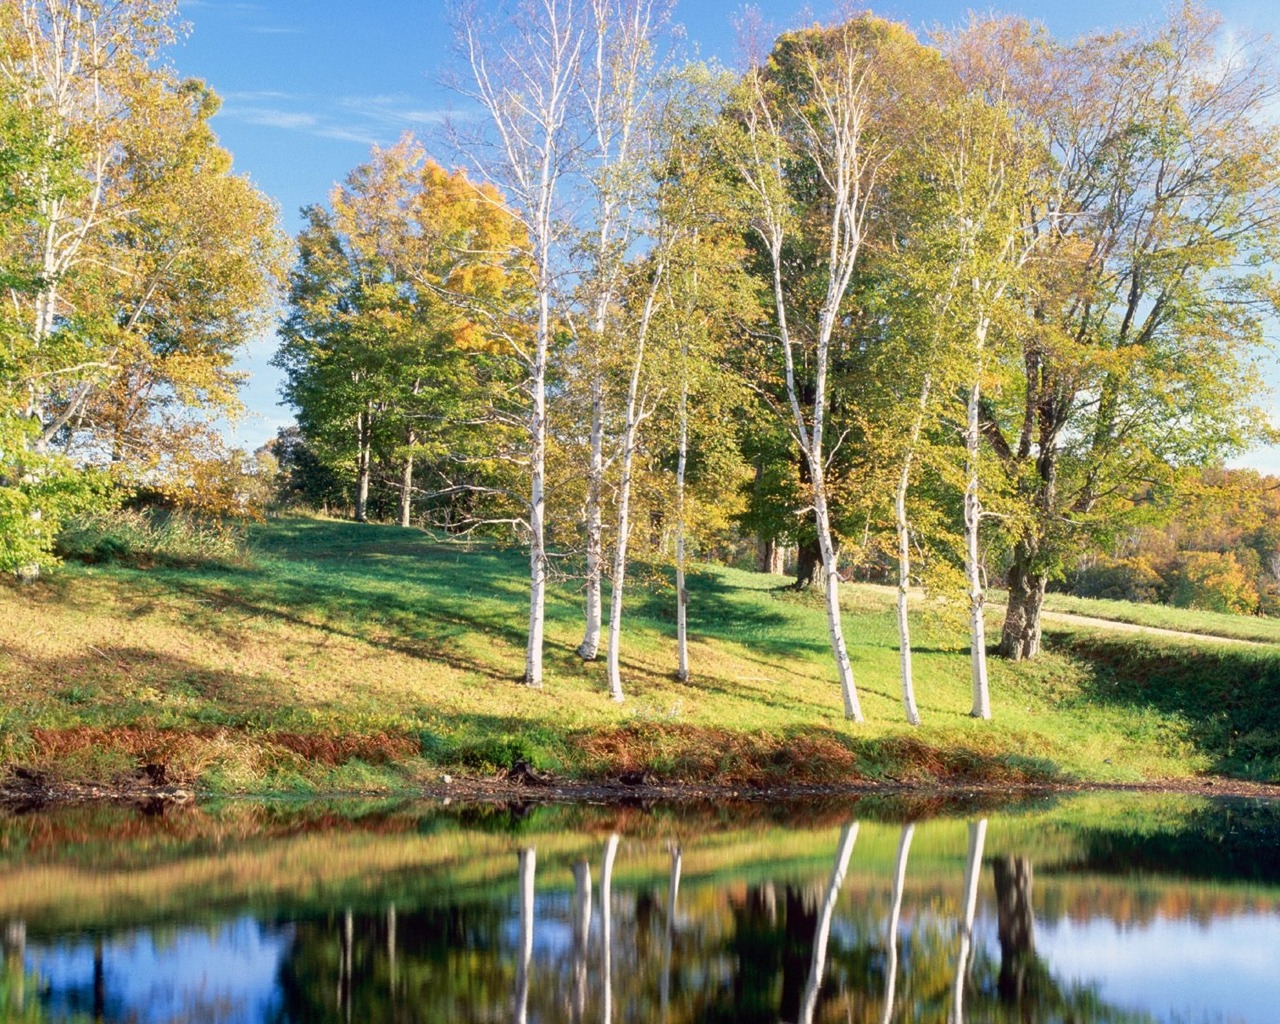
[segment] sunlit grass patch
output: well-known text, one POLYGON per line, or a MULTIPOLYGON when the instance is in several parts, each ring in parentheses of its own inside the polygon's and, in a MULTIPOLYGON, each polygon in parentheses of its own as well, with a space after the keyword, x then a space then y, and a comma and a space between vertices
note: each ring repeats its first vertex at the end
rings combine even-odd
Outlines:
POLYGON ((585 665, 574 652, 581 638, 581 594, 571 579, 553 585, 548 602, 545 688, 522 687, 528 565, 523 552, 482 544, 458 544, 414 530, 311 520, 281 520, 253 529, 253 567, 68 565, 34 587, 0 586, 0 613, 8 624, 0 650, 0 745, 8 761, 62 774, 127 773, 162 762, 173 780, 230 791, 410 788, 447 771, 484 775, 506 772, 519 762, 562 775, 601 779, 636 770, 663 779, 762 785, 804 781, 987 782, 1006 784, 1071 778, 1126 781, 1224 769, 1264 779, 1280 772, 1276 723, 1256 707, 1270 705, 1271 653, 1191 655, 1172 642, 1114 636, 1102 646, 1076 631, 1052 632, 1047 655, 1029 664, 990 660, 994 722, 973 721, 965 631, 923 603, 913 610, 916 690, 925 725, 914 730, 903 722, 891 591, 850 585, 844 592, 846 632, 867 724, 844 721, 821 598, 788 590, 781 578, 704 565, 689 579, 692 679, 675 680, 674 596, 667 584, 628 590, 621 659, 626 703, 609 700, 603 659, 585 665), (37 749, 34 737, 92 729, 100 763, 82 749, 37 749), (1153 673, 1174 683, 1158 701, 1137 681, 1153 673), (1202 668, 1215 680, 1202 700, 1193 679, 1202 668))

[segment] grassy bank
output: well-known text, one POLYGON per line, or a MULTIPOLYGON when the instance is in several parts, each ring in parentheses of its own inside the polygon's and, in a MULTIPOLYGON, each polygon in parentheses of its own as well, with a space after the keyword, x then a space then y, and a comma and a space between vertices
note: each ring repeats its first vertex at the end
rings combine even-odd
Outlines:
POLYGON ((416 531, 311 520, 280 520, 253 531, 250 562, 209 567, 66 565, 35 586, 1 588, 0 751, 5 763, 51 780, 147 778, 223 791, 411 789, 449 772, 476 775, 498 772, 521 760, 563 776, 602 780, 645 771, 658 781, 713 781, 746 785, 874 780, 916 782, 1138 781, 1219 772, 1267 780, 1280 779, 1280 716, 1275 699, 1280 652, 1053 629, 1050 654, 1030 665, 992 661, 994 723, 971 721, 964 635, 926 608, 915 621, 917 690, 925 725, 914 730, 901 723, 894 623, 886 594, 850 587, 846 602, 846 627, 868 725, 844 722, 819 602, 781 589, 779 578, 710 567, 690 583, 693 679, 674 681, 673 594, 661 586, 629 593, 623 659, 626 704, 608 700, 602 663, 584 665, 572 654, 580 638, 580 596, 571 582, 553 588, 548 604, 547 685, 540 693, 521 687, 527 564, 520 552, 442 543, 416 531))

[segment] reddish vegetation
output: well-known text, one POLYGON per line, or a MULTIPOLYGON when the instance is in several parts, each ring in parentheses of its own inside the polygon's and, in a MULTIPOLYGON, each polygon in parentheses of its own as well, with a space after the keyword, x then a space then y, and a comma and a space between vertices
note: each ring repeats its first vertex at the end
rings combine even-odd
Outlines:
POLYGON ((578 734, 572 741, 590 777, 603 778, 639 775, 661 782, 687 782, 753 786, 846 784, 886 778, 882 765, 909 766, 910 778, 893 778, 888 781, 965 782, 1005 785, 1037 784, 1047 781, 1045 774, 967 748, 940 748, 907 736, 853 742, 828 731, 816 730, 779 735, 765 732, 744 733, 685 725, 646 724, 578 734))
POLYGON ((169 767, 168 782, 188 781, 181 770, 175 771, 175 763, 198 761, 200 748, 233 737, 245 743, 258 746, 266 753, 288 751, 314 763, 335 766, 357 759, 372 764, 385 764, 413 758, 419 753, 419 741, 407 735, 384 732, 369 734, 307 734, 280 732, 255 735, 211 727, 203 730, 176 730, 129 726, 101 727, 82 726, 56 729, 32 728, 31 733, 35 763, 57 762, 82 753, 118 752, 134 758, 140 770, 152 765, 149 772, 157 783, 163 780, 165 766, 169 767))

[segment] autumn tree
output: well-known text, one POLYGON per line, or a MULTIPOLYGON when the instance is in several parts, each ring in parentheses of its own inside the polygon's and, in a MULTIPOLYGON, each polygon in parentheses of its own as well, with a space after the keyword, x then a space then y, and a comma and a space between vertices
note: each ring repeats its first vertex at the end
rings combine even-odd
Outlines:
POLYGON ((1009 19, 978 21, 946 47, 963 78, 984 91, 1003 94, 1019 123, 1039 126, 1046 135, 1047 154, 1023 205, 1026 228, 1040 236, 1031 283, 1017 293, 1029 321, 1019 338, 1022 387, 1004 401, 983 402, 982 427, 1004 475, 1021 494, 1023 515, 1010 521, 1009 601, 1000 652, 1013 659, 1032 657, 1040 650, 1040 613, 1047 582, 1064 571, 1067 556, 1088 534, 1113 528, 1130 511, 1136 484, 1161 489, 1179 465, 1203 463, 1243 449, 1260 435, 1253 359, 1278 295, 1270 269, 1280 238, 1280 134, 1270 114, 1280 81, 1270 48, 1226 35, 1220 19, 1189 3, 1158 28, 1058 45, 1032 26, 1009 19))
POLYGON ((863 321, 851 301, 851 290, 865 260, 864 247, 878 220, 873 214, 884 168, 900 134, 893 122, 893 102, 919 44, 901 27, 866 16, 829 29, 816 29, 781 36, 767 62, 749 71, 733 116, 740 129, 726 158, 735 166, 749 195, 751 228, 763 251, 781 360, 786 420, 804 469, 801 492, 812 510, 831 640, 848 718, 861 719, 840 618, 835 517, 841 503, 833 500, 831 463, 851 429, 829 437, 836 358, 857 351, 856 328, 863 321))
POLYGON ((495 448, 503 430, 492 422, 493 394, 512 386, 511 369, 480 322, 510 300, 510 264, 522 241, 494 191, 435 164, 411 136, 387 149, 378 148, 332 192, 329 209, 314 206, 305 211, 309 222, 299 237, 299 261, 293 276, 289 310, 276 363, 286 372, 284 394, 297 409, 303 431, 331 461, 353 468, 356 520, 366 520, 375 455, 399 467, 400 521, 407 526, 414 487, 414 458, 424 459, 433 472, 433 492, 452 496, 481 486, 461 482, 472 460, 495 448))
POLYGON ((533 311, 531 337, 524 317, 509 319, 505 330, 511 350, 525 366, 528 496, 523 522, 529 539, 530 601, 524 680, 531 687, 542 686, 547 575, 546 492, 548 429, 548 370, 562 289, 567 193, 584 141, 580 89, 582 63, 594 28, 585 0, 530 0, 497 19, 472 2, 454 8, 458 43, 469 72, 469 83, 458 83, 459 91, 478 104, 486 118, 480 131, 458 141, 483 180, 502 190, 527 239, 524 249, 533 311))
POLYGON ((9 265, 25 268, 7 279, 16 380, 29 430, 22 444, 29 465, 55 451, 74 456, 78 462, 110 463, 127 480, 174 470, 175 446, 202 433, 191 425, 238 410, 238 377, 231 367, 237 350, 267 322, 285 256, 274 207, 244 178, 236 176, 208 125, 219 101, 203 83, 180 80, 160 62, 161 49, 173 38, 173 5, 163 0, 125 0, 107 5, 60 0, 21 0, 6 7, 0 27, 0 76, 17 124, 29 130, 39 158, 18 181, 23 213, 10 235, 9 265))

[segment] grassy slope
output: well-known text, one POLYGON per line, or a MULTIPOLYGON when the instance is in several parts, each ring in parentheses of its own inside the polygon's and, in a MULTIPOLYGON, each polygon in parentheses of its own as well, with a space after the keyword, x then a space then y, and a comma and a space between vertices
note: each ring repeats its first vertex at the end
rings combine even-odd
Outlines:
POLYGON ((851 587, 846 604, 846 626, 868 726, 844 723, 820 604, 780 590, 777 578, 708 567, 691 581, 692 682, 675 683, 671 592, 637 589, 629 595, 623 656, 625 705, 607 699, 602 662, 584 666, 571 654, 580 637, 580 597, 570 583, 554 588, 548 603, 547 686, 539 693, 516 684, 523 665, 526 563, 520 553, 442 544, 414 530, 285 519, 256 531, 253 569, 195 570, 68 566, 35 587, 0 589, 0 704, 3 759, 63 777, 113 779, 146 764, 163 764, 166 779, 227 790, 379 788, 437 778, 442 768, 481 773, 525 757, 543 768, 587 778, 646 768, 660 778, 754 783, 854 779, 1026 781, 1053 778, 1131 781, 1217 771, 1280 779, 1280 713, 1273 709, 1280 654, 1060 631, 1051 636, 1059 651, 1027 666, 992 660, 994 723, 969 720, 968 666, 961 635, 923 612, 915 625, 917 691, 926 725, 915 731, 900 722, 894 623, 885 595, 851 587))

